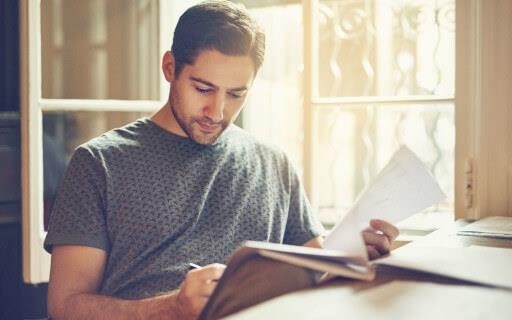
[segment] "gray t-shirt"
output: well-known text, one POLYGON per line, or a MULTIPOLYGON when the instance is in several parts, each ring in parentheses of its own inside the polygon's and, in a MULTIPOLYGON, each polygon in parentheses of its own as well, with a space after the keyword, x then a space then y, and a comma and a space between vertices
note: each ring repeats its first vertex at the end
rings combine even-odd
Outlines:
POLYGON ((48 233, 45 242, 45 249, 51 253, 52 245, 73 244, 99 248, 109 253, 100 294, 131 299, 153 296, 177 288, 186 274, 189 262, 203 265, 216 262, 225 263, 234 250, 245 240, 256 240, 300 245, 321 234, 322 228, 312 214, 297 175, 283 153, 258 142, 243 130, 232 124, 213 145, 200 145, 187 138, 175 135, 159 127, 146 117, 121 128, 110 131, 80 146, 76 149, 68 166, 51 215, 48 233))

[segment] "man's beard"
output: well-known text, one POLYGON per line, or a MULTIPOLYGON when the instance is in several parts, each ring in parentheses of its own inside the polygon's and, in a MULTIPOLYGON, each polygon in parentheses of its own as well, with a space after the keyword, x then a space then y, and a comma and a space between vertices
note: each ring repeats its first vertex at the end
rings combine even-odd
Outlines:
POLYGON ((171 95, 169 103, 171 111, 176 121, 182 130, 186 133, 188 137, 194 141, 199 144, 206 145, 214 143, 219 137, 229 124, 228 122, 222 121, 218 123, 214 123, 209 119, 205 117, 197 118, 199 117, 192 117, 188 119, 180 114, 179 109, 179 99, 176 99, 175 95, 171 91, 171 95), (220 129, 214 132, 210 133, 206 133, 202 132, 198 129, 194 131, 193 124, 196 123, 196 129, 199 125, 197 121, 207 123, 213 125, 219 125, 220 129))

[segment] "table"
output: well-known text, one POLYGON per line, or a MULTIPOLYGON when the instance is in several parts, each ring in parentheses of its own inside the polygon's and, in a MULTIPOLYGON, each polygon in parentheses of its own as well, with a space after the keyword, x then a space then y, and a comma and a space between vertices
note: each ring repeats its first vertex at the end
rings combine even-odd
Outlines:
MULTIPOLYGON (((490 287, 430 274, 380 265, 375 280, 368 282, 344 279, 334 279, 318 288, 287 294, 247 309, 227 318, 230 319, 375 319, 512 319, 512 290, 490 287)), ((460 220, 447 227, 443 228, 407 245, 412 246, 429 244, 427 245, 461 248, 473 245, 507 248, 512 248, 512 240, 462 236, 456 236, 456 230, 469 222, 460 220)))

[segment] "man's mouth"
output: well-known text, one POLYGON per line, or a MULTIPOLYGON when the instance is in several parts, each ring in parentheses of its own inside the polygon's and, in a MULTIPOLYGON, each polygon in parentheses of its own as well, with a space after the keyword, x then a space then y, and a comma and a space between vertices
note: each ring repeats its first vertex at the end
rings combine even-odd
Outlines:
POLYGON ((196 122, 199 126, 202 132, 211 133, 216 131, 220 128, 221 124, 219 123, 214 123, 205 121, 197 120, 196 122))

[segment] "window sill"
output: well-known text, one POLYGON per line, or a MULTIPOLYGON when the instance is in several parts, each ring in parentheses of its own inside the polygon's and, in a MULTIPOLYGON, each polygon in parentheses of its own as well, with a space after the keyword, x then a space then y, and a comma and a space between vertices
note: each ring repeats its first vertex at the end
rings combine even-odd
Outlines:
POLYGON ((418 213, 398 223, 397 226, 400 230, 400 235, 396 240, 393 249, 423 237, 441 228, 449 226, 454 223, 454 214, 450 211, 438 211, 436 212, 424 212, 418 213))

